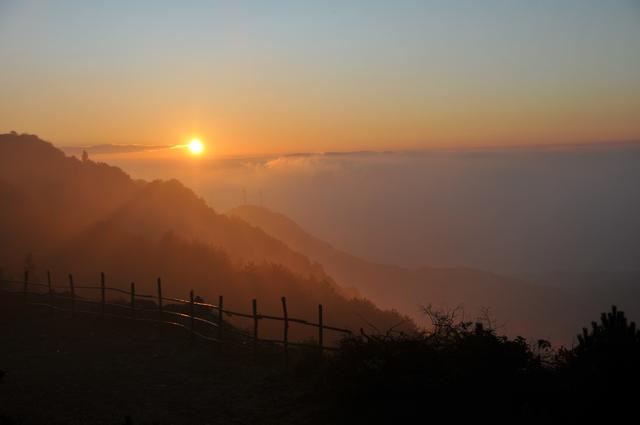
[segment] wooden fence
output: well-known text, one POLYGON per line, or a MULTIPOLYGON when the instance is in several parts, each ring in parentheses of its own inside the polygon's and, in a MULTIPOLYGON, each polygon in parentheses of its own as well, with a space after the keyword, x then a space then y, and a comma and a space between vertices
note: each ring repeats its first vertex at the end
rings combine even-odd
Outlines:
POLYGON ((68 274, 68 285, 62 286, 52 284, 51 274, 47 272, 47 282, 34 282, 29 280, 29 273, 25 272, 23 281, 0 279, 6 291, 6 285, 18 286, 18 290, 8 290, 8 292, 22 294, 24 303, 48 308, 52 313, 56 310, 69 312, 73 317, 77 314, 92 314, 104 317, 116 317, 130 320, 147 321, 179 327, 188 332, 192 342, 197 338, 214 343, 233 342, 252 345, 255 351, 259 343, 274 343, 283 345, 285 355, 288 355, 289 346, 300 346, 315 347, 321 350, 333 350, 334 348, 325 344, 324 331, 332 331, 344 334, 351 334, 350 330, 324 324, 323 305, 319 303, 317 312, 318 322, 313 322, 288 316, 286 296, 281 298, 283 316, 275 316, 258 313, 258 299, 252 299, 252 312, 248 313, 228 310, 224 308, 224 297, 219 295, 218 304, 213 304, 197 301, 193 289, 189 293, 189 299, 182 299, 163 295, 161 278, 157 278, 156 295, 137 292, 134 282, 130 284, 130 290, 126 290, 107 286, 104 272, 100 274, 100 285, 76 285, 72 274, 68 274), (289 340, 289 328, 291 323, 317 328, 317 344, 294 342, 289 340), (283 325, 283 340, 259 338, 259 324, 261 320, 281 321, 283 325), (225 316, 252 320, 253 330, 251 334, 236 328, 225 321, 225 316), (77 296, 77 290, 95 290, 100 292, 100 300, 77 296), (107 291, 130 297, 128 302, 113 302, 107 298, 107 291), (55 292, 61 289, 66 292, 55 292), (59 305, 66 302, 66 306, 59 305), (86 307, 93 306, 93 310, 86 307))

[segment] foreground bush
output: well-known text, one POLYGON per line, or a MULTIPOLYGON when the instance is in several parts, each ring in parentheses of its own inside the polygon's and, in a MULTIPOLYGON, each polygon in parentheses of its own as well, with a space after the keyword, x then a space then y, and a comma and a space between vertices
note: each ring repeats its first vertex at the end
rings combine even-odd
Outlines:
POLYGON ((631 411, 634 416, 637 403, 638 383, 640 379, 640 334, 634 322, 629 322, 623 313, 613 306, 610 312, 601 314, 600 323, 592 321, 590 329, 585 328, 577 337, 579 344, 570 350, 564 349, 559 350, 556 360, 556 371, 567 395, 566 403, 575 417, 590 421, 595 419, 605 422, 617 420, 626 420, 631 411))
POLYGON ((343 340, 339 350, 327 359, 323 373, 318 376, 320 394, 331 402, 336 422, 379 423, 403 422, 416 417, 425 422, 436 420, 459 421, 489 420, 493 423, 532 423, 540 421, 579 423, 592 419, 611 420, 630 412, 634 404, 629 401, 633 387, 638 381, 640 336, 633 323, 627 323, 626 317, 614 308, 611 313, 602 316, 602 324, 592 324, 592 331, 584 331, 576 347, 553 352, 546 341, 539 341, 533 346, 522 338, 509 339, 480 324, 455 321, 455 316, 430 313, 434 322, 433 330, 410 334, 388 332, 383 335, 360 335, 343 340))

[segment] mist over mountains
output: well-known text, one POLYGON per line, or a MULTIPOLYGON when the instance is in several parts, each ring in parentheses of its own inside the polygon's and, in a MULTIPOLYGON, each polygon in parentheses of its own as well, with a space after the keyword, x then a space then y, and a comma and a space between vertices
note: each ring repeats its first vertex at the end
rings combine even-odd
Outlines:
POLYGON ((529 338, 543 338, 559 344, 570 345, 575 335, 574 330, 608 304, 624 305, 632 315, 640 315, 640 288, 636 285, 638 273, 617 273, 584 274, 567 273, 539 276, 531 281, 471 268, 422 267, 410 268, 368 261, 340 250, 308 233, 289 218, 262 207, 246 205, 232 209, 227 214, 240 217, 286 243, 295 250, 322 264, 329 274, 343 285, 352 285, 364 295, 383 307, 396 309, 409 314, 421 325, 430 325, 421 308, 428 304, 443 311, 456 311, 468 320, 491 320, 500 331, 510 335, 524 335, 529 338))
MULTIPOLYGON (((309 319, 315 318, 318 303, 325 304, 327 321, 356 330, 368 323, 385 328, 404 320, 398 313, 380 310, 368 300, 351 298, 352 293, 341 288, 320 266, 273 237, 239 219, 217 213, 192 191, 176 180, 147 182, 132 179, 118 168, 89 160, 83 161, 67 156, 50 144, 30 135, 0 134, 0 268, 4 277, 18 278, 26 267, 33 281, 44 281, 46 270, 51 270, 55 284, 64 284, 68 273, 72 272, 77 282, 97 283, 100 272, 105 272, 110 285, 124 288, 134 281, 142 293, 152 293, 157 278, 162 277, 166 296, 185 297, 191 288, 204 299, 215 300, 220 295, 225 295, 225 307, 249 311, 252 297, 259 299, 261 311, 266 314, 280 312, 280 296, 288 296, 291 315, 309 319)), ((292 337, 310 337, 300 329, 292 329, 292 337)), ((412 322, 407 321, 404 328, 413 328, 412 322)))
POLYGON ((138 177, 177 177, 221 211, 246 203, 264 206, 287 215, 311 233, 339 248, 372 261, 408 267, 469 267, 522 276, 561 272, 598 273, 605 271, 640 271, 640 197, 636 182, 640 181, 640 143, 628 143, 500 149, 437 150, 420 152, 358 152, 227 158, 204 159, 196 165, 166 159, 159 168, 152 159, 119 157, 108 160, 138 177))
MULTIPOLYGON (((488 310, 502 331, 570 345, 575 328, 610 304, 618 304, 633 317, 640 312, 640 291, 637 286, 638 197, 633 187, 638 151, 634 144, 607 148, 594 147, 480 152, 381 153, 367 152, 183 161, 120 156, 112 160, 139 177, 178 177, 186 182, 134 180, 118 168, 90 160, 85 162, 68 156, 34 136, 3 135, 0 195, 5 208, 0 223, 5 239, 0 251, 7 264, 20 269, 29 253, 41 269, 52 267, 79 272, 84 279, 92 279, 102 269, 114 270, 111 276, 125 285, 130 279, 151 284, 160 273, 182 291, 187 286, 210 298, 223 292, 242 307, 253 296, 271 299, 263 307, 276 311, 279 295, 290 294, 309 312, 317 299, 335 305, 337 316, 345 325, 361 327, 367 315, 382 329, 401 321, 401 315, 380 311, 372 303, 350 297, 364 296, 383 308, 397 310, 425 325, 420 307, 428 304, 449 309, 461 306, 470 320, 476 320, 488 310), (270 209, 254 205, 231 209, 227 215, 215 212, 208 205, 232 206, 261 199, 270 209), (273 204, 288 208, 286 216, 273 211, 273 204)), ((99 160, 101 154, 90 151, 89 157, 99 160)))

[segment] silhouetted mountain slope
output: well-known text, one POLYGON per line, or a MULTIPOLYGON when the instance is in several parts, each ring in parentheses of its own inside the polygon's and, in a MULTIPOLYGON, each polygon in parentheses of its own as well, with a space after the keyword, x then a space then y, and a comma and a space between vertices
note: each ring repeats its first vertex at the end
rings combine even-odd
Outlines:
POLYGON ((341 285, 354 287, 364 295, 383 307, 397 309, 421 321, 420 305, 432 304, 436 307, 453 308, 462 306, 468 319, 474 320, 484 313, 486 307, 507 333, 543 338, 566 344, 573 338, 573 330, 608 304, 619 304, 634 315, 640 313, 640 291, 632 287, 618 288, 565 288, 534 284, 518 279, 479 270, 464 268, 439 268, 427 267, 412 269, 370 262, 336 249, 326 242, 311 235, 290 219, 285 216, 257 206, 242 206, 227 212, 232 216, 240 217, 286 243, 297 251, 322 264, 327 272, 341 285))
POLYGON ((3 211, 5 226, 16 232, 21 231, 20 238, 30 246, 37 241, 39 245, 71 239, 101 222, 105 222, 134 234, 158 238, 169 230, 182 237, 203 241, 223 248, 233 259, 248 261, 271 261, 282 264, 295 272, 323 277, 323 271, 302 255, 291 250, 286 245, 261 231, 241 221, 216 213, 200 198, 177 181, 136 182, 119 169, 102 163, 82 162, 73 157, 67 157, 51 145, 34 136, 22 135, 0 135, 0 193, 7 200, 2 203, 12 207, 3 211), (19 209, 20 215, 12 214, 19 209))
POLYGON ((25 266, 42 279, 46 267, 52 269, 58 281, 72 270, 79 281, 96 281, 100 271, 105 271, 114 284, 124 286, 133 281, 149 292, 157 276, 162 276, 169 286, 166 290, 184 298, 191 287, 200 295, 214 300, 221 294, 228 298, 229 306, 236 304, 241 310, 249 310, 250 298, 259 297, 261 308, 278 311, 281 296, 290 297, 291 311, 313 319, 319 302, 327 304, 327 319, 357 328, 366 324, 359 315, 383 328, 401 321, 399 314, 383 312, 367 301, 346 299, 341 290, 321 268, 273 237, 239 219, 216 213, 200 198, 177 181, 134 181, 118 168, 66 156, 51 145, 34 136, 9 134, 0 136, 0 247, 0 268, 17 273, 25 266))

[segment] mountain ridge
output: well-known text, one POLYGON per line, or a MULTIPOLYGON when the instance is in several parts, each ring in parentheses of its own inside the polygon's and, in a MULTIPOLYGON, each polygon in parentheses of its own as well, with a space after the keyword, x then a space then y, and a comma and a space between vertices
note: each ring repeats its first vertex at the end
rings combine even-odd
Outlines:
POLYGON ((70 271, 79 282, 95 282, 103 270, 112 284, 127 287, 133 280, 144 291, 152 293, 156 278, 161 276, 169 290, 183 297, 191 289, 210 300, 224 294, 227 305, 247 310, 252 298, 259 297, 261 311, 279 313, 281 296, 289 297, 291 313, 310 320, 315 319, 318 303, 326 304, 327 318, 332 317, 335 324, 356 330, 370 322, 382 327, 391 326, 404 318, 394 312, 384 312, 367 300, 350 298, 320 266, 273 237, 239 219, 217 213, 201 198, 176 180, 147 182, 133 179, 116 167, 66 156, 50 144, 30 135, 0 134, 0 234, 5 236, 0 242, 0 267, 6 273, 21 275, 23 266, 30 269, 30 277, 42 279, 48 269, 56 281, 63 280, 70 271))
POLYGON ((524 279, 471 268, 423 267, 413 269, 369 261, 340 250, 307 232, 290 218, 262 207, 253 205, 247 205, 228 210, 227 214, 240 217, 288 244, 297 251, 322 264, 327 272, 342 286, 353 287, 363 295, 383 307, 396 309, 409 315, 420 324, 428 325, 421 309, 426 305, 447 310, 461 309, 467 319, 490 318, 500 324, 508 334, 547 339, 569 345, 574 337, 573 330, 602 308, 605 303, 624 305, 632 313, 640 313, 640 303, 633 301, 640 294, 637 289, 631 287, 593 290, 589 288, 565 288, 532 282, 524 279))

